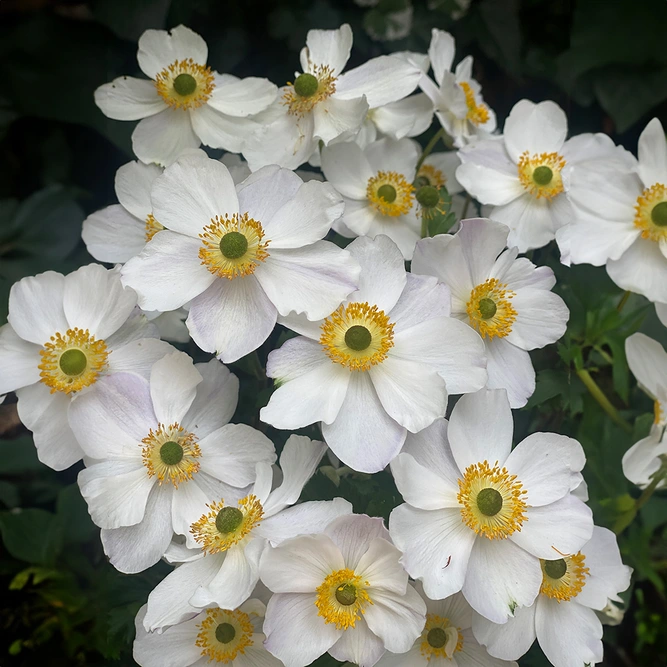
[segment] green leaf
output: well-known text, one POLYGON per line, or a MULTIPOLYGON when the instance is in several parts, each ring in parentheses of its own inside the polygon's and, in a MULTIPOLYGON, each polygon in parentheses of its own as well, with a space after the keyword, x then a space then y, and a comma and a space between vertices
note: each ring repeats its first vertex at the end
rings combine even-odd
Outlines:
POLYGON ((5 546, 11 555, 20 560, 41 565, 48 565, 54 562, 62 547, 63 541, 63 534, 61 522, 52 514, 40 509, 26 509, 7 512, 0 512, 0 531, 5 546))
POLYGON ((0 440, 0 474, 5 475, 10 475, 22 473, 30 471, 40 471, 44 469, 43 464, 38 460, 32 436, 25 436, 11 440, 0 440))
POLYGON ((521 74, 521 58, 522 38, 519 17, 519 0, 483 0, 479 5, 479 12, 484 26, 488 32, 490 39, 479 38, 480 46, 488 56, 506 70, 516 76, 521 74))
POLYGON ((77 484, 73 484, 64 488, 59 492, 56 505, 57 514, 64 527, 63 539, 67 543, 74 543, 87 542, 99 531, 93 523, 89 515, 87 505, 81 494, 77 484))

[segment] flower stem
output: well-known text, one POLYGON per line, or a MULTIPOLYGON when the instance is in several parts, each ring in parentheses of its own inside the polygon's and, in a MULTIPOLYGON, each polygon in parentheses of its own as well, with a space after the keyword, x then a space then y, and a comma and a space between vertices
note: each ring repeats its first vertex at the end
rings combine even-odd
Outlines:
POLYGON ((661 468, 655 473, 649 485, 644 490, 640 496, 635 502, 634 507, 627 512, 623 513, 617 520, 612 531, 617 535, 627 528, 632 522, 641 508, 647 503, 659 485, 665 478, 667 474, 667 464, 663 464, 661 468))
POLYGON ((621 298, 617 306, 617 311, 620 313, 623 309, 627 302, 631 294, 630 290, 625 292, 621 298))
POLYGON ((442 138, 444 142, 445 132, 444 128, 440 128, 431 139, 427 144, 421 156, 418 161, 416 168, 416 173, 418 173, 424 161, 432 151, 438 141, 442 138))
POLYGON ((422 215, 421 224, 421 238, 425 238, 429 236, 428 229, 428 222, 427 217, 422 215))
POLYGON ((628 433, 633 433, 633 427, 621 416, 595 381, 587 370, 583 369, 577 369, 576 373, 593 397, 612 420, 615 423, 628 433))

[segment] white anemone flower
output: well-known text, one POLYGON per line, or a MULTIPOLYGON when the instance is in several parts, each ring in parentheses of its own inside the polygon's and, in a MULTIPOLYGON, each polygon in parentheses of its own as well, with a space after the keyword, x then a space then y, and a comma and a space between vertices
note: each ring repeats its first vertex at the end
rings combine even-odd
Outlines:
POLYGON ((510 227, 509 244, 518 248, 520 252, 541 247, 553 240, 558 230, 573 221, 575 213, 566 193, 570 175, 574 184, 575 179, 573 170, 580 167, 595 171, 606 162, 625 159, 623 150, 616 148, 612 140, 605 134, 581 134, 566 141, 568 128, 566 115, 558 105, 550 101, 537 104, 527 100, 521 100, 513 108, 505 123, 503 136, 477 142, 460 150, 461 166, 457 171, 458 179, 468 192, 483 204, 492 206, 488 216, 510 227))
POLYGON ((403 553, 403 564, 411 577, 422 580, 426 596, 441 600, 460 590, 474 610, 497 623, 504 623, 519 607, 532 605, 538 593, 542 578, 539 560, 577 552, 591 536, 593 527, 591 510, 569 492, 580 485, 585 458, 581 445, 571 438, 551 433, 536 433, 527 437, 512 450, 513 419, 505 390, 484 390, 462 397, 453 408, 450 421, 440 420, 418 434, 409 436, 403 451, 390 465, 398 489, 406 502, 392 511, 388 526, 394 542, 403 553))
POLYGON ((145 604, 136 616, 136 636, 133 647, 133 658, 140 667, 204 667, 213 663, 220 663, 236 667, 282 667, 282 663, 268 652, 263 645, 265 638, 263 627, 266 606, 260 599, 252 598, 233 610, 214 607, 201 611, 195 616, 160 633, 146 631, 143 622, 146 611, 145 604))
POLYGON ((491 654, 506 659, 515 659, 526 653, 536 638, 543 652, 554 667, 568 667, 597 664, 603 660, 602 625, 595 612, 604 610, 610 600, 622 602, 618 594, 627 589, 630 584, 632 569, 622 563, 615 535, 608 529, 595 526, 590 540, 573 554, 541 561, 541 580, 540 593, 535 603, 529 607, 517 609, 513 618, 500 626, 477 614, 473 614, 473 631, 476 638, 485 645, 491 654))
POLYGON ((429 56, 435 80, 435 84, 428 76, 423 75, 419 85, 435 106, 435 114, 444 129, 453 140, 455 146, 461 147, 480 138, 488 137, 496 128, 496 115, 484 102, 481 93, 481 85, 472 77, 473 57, 468 55, 457 66, 455 72, 451 71, 455 53, 455 41, 451 34, 441 30, 433 29, 429 52, 429 56))
POLYGON ((425 603, 408 582, 408 575, 400 564, 400 551, 393 545, 381 519, 359 514, 336 519, 321 534, 294 538, 264 552, 260 565, 262 581, 274 594, 268 603, 265 624, 266 648, 288 667, 305 667, 327 651, 338 661, 348 661, 362 667, 373 667, 387 650, 397 653, 406 653, 421 633, 425 622, 425 603))
POLYGON ((0 395, 15 390, 18 398, 18 414, 23 424, 32 431, 39 460, 55 470, 64 470, 82 458, 83 453, 68 423, 68 413, 72 399, 80 393, 96 390, 107 379, 120 372, 130 372, 148 377, 152 363, 174 349, 169 344, 157 339, 157 330, 136 307, 137 297, 133 291, 122 286, 118 270, 109 270, 92 263, 65 276, 52 271, 23 279, 12 286, 9 298, 9 323, 0 328, 0 395))
POLYGON ((187 149, 198 148, 202 142, 211 147, 237 152, 241 150, 244 138, 257 128, 257 123, 249 117, 266 109, 276 99, 277 87, 266 79, 254 77, 242 79, 226 74, 219 74, 206 65, 208 48, 204 40, 187 27, 181 25, 170 31, 148 30, 139 38, 137 60, 148 80, 124 76, 101 86, 95 92, 95 102, 107 117, 118 120, 140 120, 132 135, 133 151, 142 162, 168 165, 187 149))
POLYGON ((472 609, 460 592, 442 600, 432 600, 423 595, 423 588, 419 582, 414 586, 422 596, 426 605, 426 622, 420 636, 409 651, 404 654, 385 653, 375 667, 518 667, 516 662, 509 662, 490 656, 485 648, 478 643, 472 632, 472 609))
POLYGON ((487 378, 482 341, 476 332, 449 315, 448 288, 431 277, 406 274, 402 255, 390 239, 380 234, 374 241, 364 236, 357 239, 347 247, 362 266, 360 289, 323 321, 311 322, 295 318, 285 318, 280 321, 302 335, 287 341, 281 348, 270 353, 267 364, 267 374, 276 380, 278 387, 260 413, 262 420, 280 429, 296 429, 320 421, 324 439, 339 459, 354 470, 373 473, 383 469, 400 451, 408 432, 417 433, 445 413, 448 392, 453 394, 475 391, 483 386, 487 378))
POLYGON ((189 314, 186 324, 195 343, 203 350, 214 353, 225 362, 234 361, 258 348, 273 330, 278 314, 302 313, 311 318, 321 318, 333 310, 356 287, 359 268, 350 253, 322 239, 342 212, 343 202, 331 185, 314 181, 305 183, 291 171, 271 165, 253 174, 236 188, 227 168, 217 160, 186 155, 175 162, 155 182, 151 196, 154 215, 167 229, 157 233, 139 254, 124 265, 121 271, 123 282, 137 290, 140 307, 150 310, 170 311, 189 303, 189 314))
POLYGON ((462 221, 460 230, 454 235, 441 235, 421 240, 417 245, 411 269, 415 273, 435 276, 449 287, 451 292, 452 316, 464 321, 477 331, 484 341, 487 359, 488 388, 505 388, 512 408, 522 407, 535 390, 535 373, 528 350, 539 348, 556 341, 565 333, 569 312, 561 297, 549 291, 555 284, 554 272, 548 267, 537 267, 526 258, 517 258, 517 248, 505 249, 509 230, 505 225, 486 219, 470 219, 462 221))
MULTIPOLYGON (((626 339, 625 346, 628 364, 639 385, 654 400, 654 422, 648 435, 636 443, 624 454, 622 462, 623 472, 627 479, 641 488, 645 488, 651 482, 652 476, 667 462, 667 439, 665 439, 665 428, 667 424, 667 353, 658 342, 641 333, 636 333, 626 339)), ((659 488, 667 487, 667 481, 660 482, 659 488)))
POLYGON ((224 608, 235 608, 248 598, 258 583, 260 557, 269 544, 276 545, 289 538, 323 531, 330 522, 353 511, 350 503, 340 497, 330 501, 315 501, 296 504, 304 486, 314 473, 326 449, 324 443, 313 441, 303 436, 292 435, 287 442, 279 459, 283 476, 281 485, 272 490, 272 468, 266 462, 257 464, 255 485, 242 497, 218 498, 199 512, 198 520, 191 525, 186 545, 200 547, 197 551, 174 549, 168 554, 171 562, 183 562, 150 593, 144 625, 147 630, 153 630, 177 623, 203 608, 214 604, 224 608))
POLYGON ((166 552, 174 533, 189 536, 190 525, 200 516, 207 503, 229 494, 242 495, 243 490, 254 481, 256 461, 262 461, 269 465, 276 459, 273 444, 265 435, 249 426, 228 424, 238 401, 238 380, 216 360, 196 366, 185 353, 175 351, 153 364, 149 382, 134 374, 117 374, 95 392, 79 396, 71 407, 71 425, 90 461, 88 467, 79 473, 78 482, 94 523, 100 527, 103 546, 113 565, 122 572, 137 573, 156 563, 166 552))
POLYGON ((667 142, 662 124, 654 117, 640 135, 638 147, 638 161, 623 151, 625 159, 611 161, 607 164, 577 165, 571 174, 568 194, 576 211, 576 219, 558 235, 557 240, 561 250, 563 262, 567 264, 589 263, 598 266, 605 265, 610 278, 621 288, 644 295, 649 300, 663 304, 667 302, 667 142))
POLYGON ((401 140, 384 139, 374 142, 363 149, 354 142, 339 143, 322 149, 322 170, 326 178, 344 198, 345 206, 342 218, 334 224, 334 229, 346 237, 367 236, 372 239, 381 234, 388 236, 400 249, 405 259, 411 259, 416 242, 420 239, 421 222, 417 214, 417 205, 413 183, 420 152, 418 145, 410 139, 405 138, 401 140))
POLYGON ((403 58, 392 56, 379 56, 347 72, 342 72, 350 56, 353 38, 350 26, 346 23, 336 30, 310 30, 300 56, 302 73, 295 73, 294 83, 281 88, 281 96, 263 116, 262 127, 244 144, 243 153, 253 171, 267 164, 274 164, 293 169, 306 162, 317 148, 320 141, 326 145, 337 139, 350 140, 359 132, 369 110, 403 99, 415 89, 422 74, 420 67, 403 58))

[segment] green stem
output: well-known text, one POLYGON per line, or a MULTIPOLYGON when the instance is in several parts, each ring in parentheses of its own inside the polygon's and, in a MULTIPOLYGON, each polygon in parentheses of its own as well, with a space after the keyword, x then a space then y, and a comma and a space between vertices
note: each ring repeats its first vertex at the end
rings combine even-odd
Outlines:
POLYGON ((623 513, 617 520, 612 531, 617 535, 624 531, 632 522, 640 510, 649 500, 667 474, 667 465, 664 464, 655 474, 651 482, 644 490, 638 499, 636 500, 633 508, 627 512, 623 513))
POLYGON ((625 291, 617 306, 617 311, 620 313, 623 309, 627 302, 631 294, 631 292, 629 291, 625 291))
POLYGON ((576 373, 596 401, 615 423, 628 433, 632 433, 634 428, 621 416, 595 381, 587 370, 583 369, 577 369, 576 373))
POLYGON ((421 156, 418 161, 416 168, 416 174, 418 173, 424 161, 432 151, 438 141, 442 138, 444 142, 445 132, 444 128, 440 128, 431 139, 427 144, 421 156))
POLYGON ((421 238, 425 238, 429 236, 428 231, 428 220, 426 216, 422 215, 421 224, 421 238))

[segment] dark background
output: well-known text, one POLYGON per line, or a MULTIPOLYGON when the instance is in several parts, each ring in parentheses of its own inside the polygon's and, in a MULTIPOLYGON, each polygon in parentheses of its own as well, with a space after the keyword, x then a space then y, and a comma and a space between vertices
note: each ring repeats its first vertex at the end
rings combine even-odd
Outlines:
MULTIPOLYGON (((336 28, 349 21, 355 34, 351 67, 375 56, 397 50, 427 51, 432 27, 450 30, 457 39, 457 61, 471 53, 486 101, 497 112, 500 128, 511 107, 522 98, 557 101, 568 114, 571 134, 603 131, 634 152, 641 129, 655 114, 665 120, 667 108, 667 2, 663 0, 474 0, 462 17, 454 20, 455 0, 413 0, 413 20, 406 39, 384 40, 394 14, 410 6, 410 0, 382 0, 373 8, 359 7, 350 0, 101 0, 85 2, 38 0, 0 0, 0 324, 6 320, 8 287, 21 277, 52 269, 66 273, 91 260, 80 240, 81 222, 88 213, 114 202, 113 180, 117 167, 132 159, 130 135, 135 123, 110 121, 93 105, 94 88, 122 74, 142 76, 136 62, 136 40, 146 28, 171 28, 183 22, 207 39, 211 68, 241 76, 266 76, 280 86, 293 77, 308 28, 336 28)), ((29 434, 17 423, 12 395, 0 411, 0 666, 132 665, 133 618, 149 592, 170 569, 162 563, 136 577, 120 575, 107 563, 75 482, 78 466, 58 474, 37 463, 29 434)), ((638 327, 665 343, 665 335, 646 301, 633 295, 621 316, 614 310, 620 293, 601 269, 560 267, 555 247, 535 252, 534 262, 551 264, 558 272, 559 290, 572 310, 571 326, 561 344, 533 355, 538 374, 537 392, 527 407, 517 413, 517 439, 535 430, 554 430, 579 438, 590 460, 585 471, 597 523, 610 526, 638 494, 623 478, 619 461, 625 449, 649 429, 651 405, 627 372, 622 340, 638 327), (587 366, 636 429, 629 437, 607 419, 571 371, 577 362, 587 366)), ((664 667, 667 661, 667 604, 665 600, 667 497, 656 495, 620 539, 624 559, 636 569, 632 588, 624 596, 630 606, 622 626, 605 630, 606 667, 664 667)), ((345 478, 338 488, 320 472, 308 485, 304 497, 324 499, 340 494, 352 501, 356 511, 386 517, 400 499, 388 473, 345 478)), ((260 427, 256 414, 271 392, 262 370, 246 359, 232 366, 243 384, 240 405, 234 420, 260 427)), ((524 667, 544 667, 544 659, 535 647, 520 663, 524 667)), ((258 353, 261 362, 281 338, 278 332, 258 353)), ((286 436, 268 429, 279 447, 286 436)), ((338 664, 326 655, 317 665, 338 664)))

